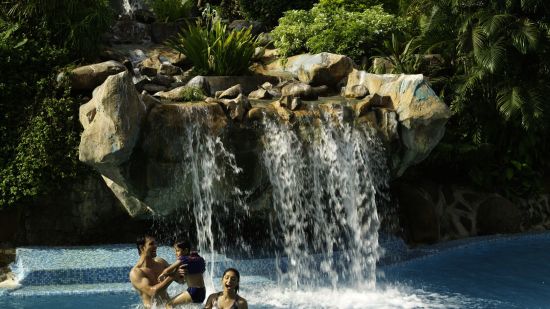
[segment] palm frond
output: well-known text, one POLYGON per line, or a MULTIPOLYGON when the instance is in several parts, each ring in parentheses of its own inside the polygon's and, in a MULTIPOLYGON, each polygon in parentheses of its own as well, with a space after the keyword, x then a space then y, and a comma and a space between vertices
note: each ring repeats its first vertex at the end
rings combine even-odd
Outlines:
POLYGON ((513 46, 519 51, 523 54, 535 49, 538 44, 539 31, 535 24, 528 19, 524 18, 517 21, 517 22, 511 32, 511 37, 513 46))
POLYGON ((495 35, 507 28, 509 24, 513 23, 515 19, 513 15, 505 13, 503 14, 498 14, 490 16, 482 23, 485 31, 490 35, 495 35))
POLYGON ((526 101, 524 97, 521 93, 521 88, 517 86, 509 86, 511 87, 506 87, 500 90, 497 95, 497 107, 499 111, 505 119, 509 120, 514 116, 520 113, 522 108, 526 101))
POLYGON ((488 46, 481 46, 474 51, 474 56, 477 63, 485 69, 489 71, 490 73, 494 73, 504 66, 505 60, 506 51, 505 42, 505 38, 500 38, 494 42, 490 42, 488 46))

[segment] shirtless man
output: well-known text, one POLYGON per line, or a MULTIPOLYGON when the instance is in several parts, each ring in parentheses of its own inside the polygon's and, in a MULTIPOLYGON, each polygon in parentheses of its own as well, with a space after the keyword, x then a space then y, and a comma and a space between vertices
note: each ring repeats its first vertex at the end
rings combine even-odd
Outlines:
POLYGON ((129 275, 132 285, 139 293, 145 307, 150 309, 154 302, 160 302, 164 303, 170 300, 166 290, 169 285, 174 281, 174 276, 168 276, 159 282, 158 277, 169 264, 163 259, 156 256, 157 244, 156 246, 155 238, 147 235, 137 239, 136 243, 140 257, 137 263, 131 270, 129 275))

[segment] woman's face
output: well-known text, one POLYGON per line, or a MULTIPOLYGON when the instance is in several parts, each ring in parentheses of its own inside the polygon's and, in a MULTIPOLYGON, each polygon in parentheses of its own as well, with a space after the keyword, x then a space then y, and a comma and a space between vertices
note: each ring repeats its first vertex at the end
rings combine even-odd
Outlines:
POLYGON ((223 277, 222 279, 222 283, 224 290, 229 290, 227 291, 235 290, 236 288, 239 284, 239 280, 235 272, 231 271, 227 271, 223 277))

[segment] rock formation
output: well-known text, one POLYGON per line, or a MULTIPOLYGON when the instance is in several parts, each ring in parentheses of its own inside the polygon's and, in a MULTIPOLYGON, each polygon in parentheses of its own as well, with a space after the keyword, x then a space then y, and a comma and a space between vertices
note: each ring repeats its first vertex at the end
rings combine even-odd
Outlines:
MULTIPOLYGON (((309 140, 315 131, 307 129, 325 121, 375 129, 385 145, 387 159, 392 175, 397 178, 410 166, 423 160, 443 136, 445 124, 450 115, 449 109, 436 96, 422 75, 375 75, 353 69, 353 63, 345 56, 324 53, 316 55, 305 55, 290 59, 283 71, 292 74, 291 79, 277 83, 268 77, 195 77, 184 86, 177 87, 167 86, 170 91, 155 93, 162 101, 157 100, 146 92, 139 96, 129 72, 124 72, 108 77, 103 84, 94 91, 92 100, 80 108, 80 120, 84 128, 80 148, 80 159, 99 171, 107 184, 132 217, 153 213, 167 215, 182 205, 190 202, 197 189, 185 175, 194 172, 192 162, 198 156, 212 156, 199 159, 205 161, 212 160, 211 164, 220 164, 220 160, 231 161, 240 174, 229 180, 223 180, 221 176, 213 176, 218 189, 207 194, 216 195, 219 203, 232 203, 232 188, 260 197, 266 189, 266 175, 262 173, 261 159, 263 127, 267 120, 283 123, 297 129, 300 137, 309 140), (187 87, 201 88, 208 96, 204 102, 174 102, 181 100, 180 92, 187 87), (344 93, 347 97, 324 97, 332 92, 341 80, 348 81, 344 93), (251 102, 246 95, 256 89, 250 96, 255 99, 251 102), (203 153, 191 153, 200 148, 203 153), (226 148, 234 154, 227 154, 226 148)), ((180 74, 169 65, 162 64, 156 68, 156 77, 150 80, 157 86, 162 82, 158 79, 171 73, 180 74)), ((223 168, 215 173, 223 174, 223 168)))

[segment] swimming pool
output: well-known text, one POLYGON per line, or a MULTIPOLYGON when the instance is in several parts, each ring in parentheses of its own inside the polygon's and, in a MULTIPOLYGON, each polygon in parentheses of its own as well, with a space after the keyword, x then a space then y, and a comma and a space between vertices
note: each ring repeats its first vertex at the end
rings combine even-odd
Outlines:
MULTIPOLYGON (((386 255, 401 255, 401 261, 386 262, 378 267, 377 285, 375 289, 357 286, 335 289, 322 287, 300 290, 282 287, 266 273, 262 264, 270 267, 271 260, 256 260, 250 263, 256 265, 247 269, 245 261, 235 261, 242 271, 241 294, 248 299, 249 307, 265 309, 272 308, 548 308, 550 296, 550 268, 548 264, 550 257, 550 233, 526 235, 478 238, 453 242, 401 252, 388 248, 386 255)), ((138 308, 140 300, 127 282, 83 285, 69 289, 65 286, 43 286, 24 287, 18 290, 0 292, 1 308, 138 308)), ((175 293, 181 286, 173 285, 170 292, 175 293)), ((214 278, 214 286, 219 287, 219 280, 214 278)), ((215 287, 207 286, 208 292, 212 292, 215 287)), ((223 264, 233 262, 227 259, 223 264)))

